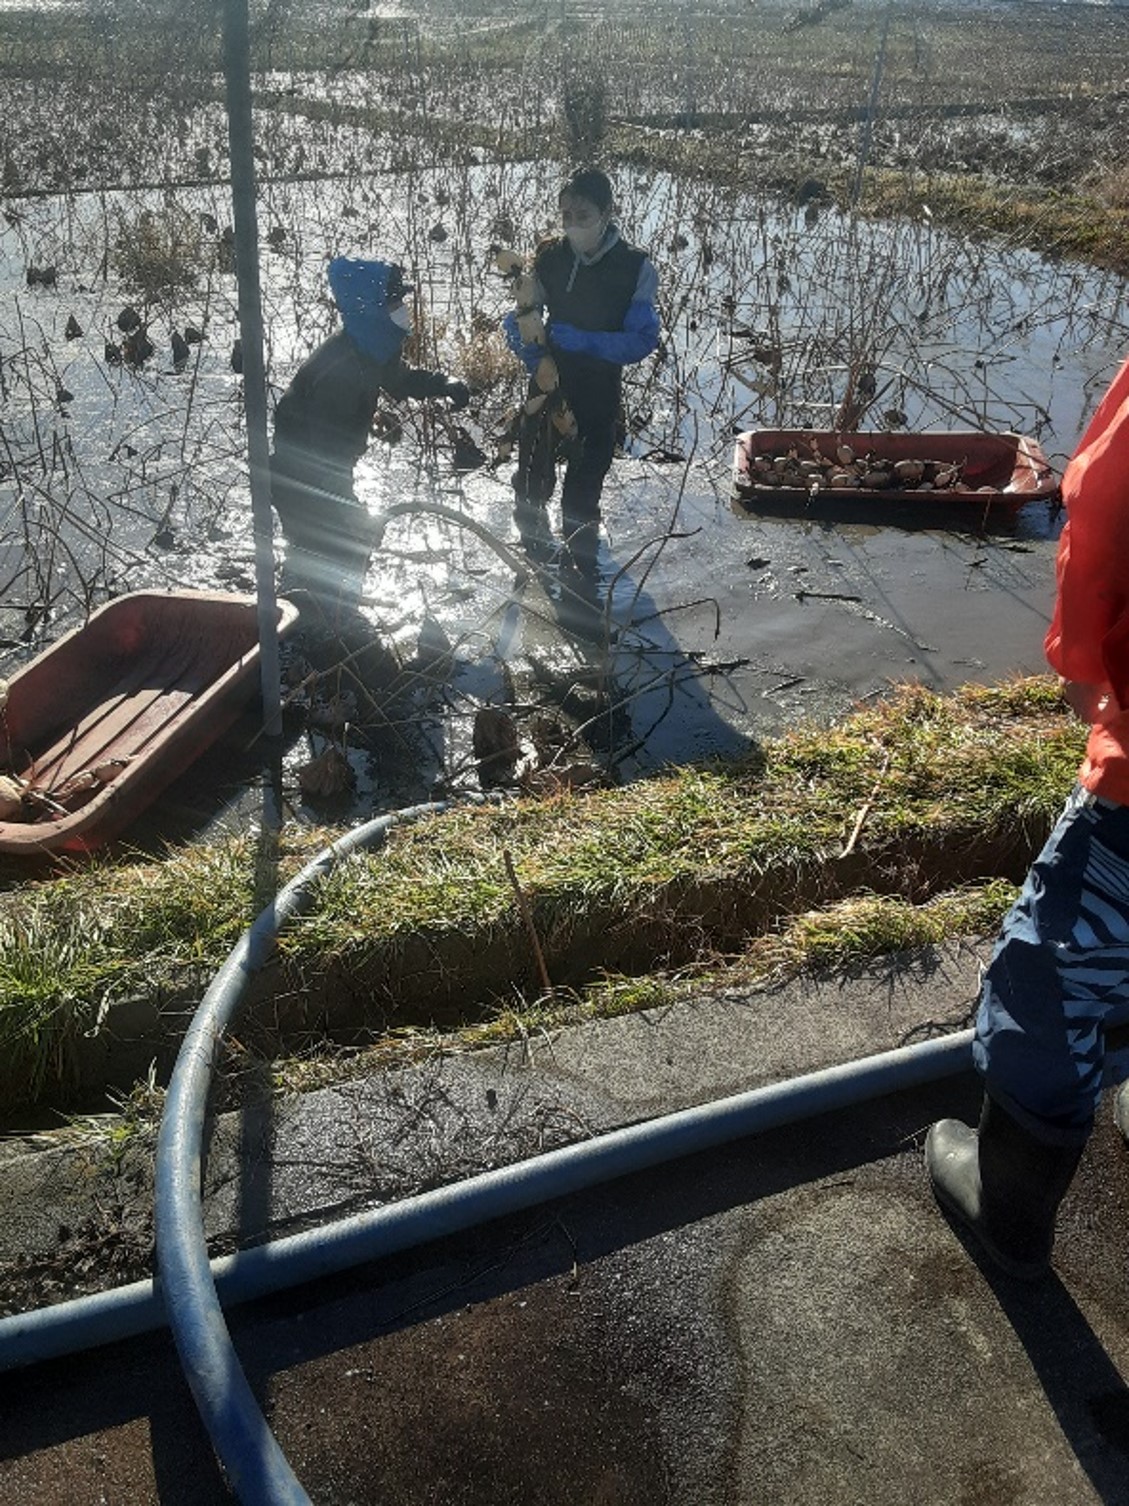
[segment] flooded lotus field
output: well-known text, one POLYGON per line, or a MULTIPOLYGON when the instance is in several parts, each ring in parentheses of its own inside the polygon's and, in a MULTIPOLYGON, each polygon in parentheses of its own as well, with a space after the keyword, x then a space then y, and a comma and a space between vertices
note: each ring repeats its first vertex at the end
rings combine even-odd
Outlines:
MULTIPOLYGON (((577 636, 553 578, 523 569, 510 516, 509 468, 496 447, 524 384, 498 329, 509 302, 490 250, 501 243, 527 252, 551 226, 560 167, 484 153, 415 150, 335 116, 264 107, 257 116, 258 218, 269 407, 336 318, 324 279, 327 258, 340 253, 401 260, 417 290, 413 362, 462 375, 474 396, 458 423, 425 403, 382 407, 356 490, 372 513, 402 506, 363 580, 348 583, 353 608, 285 657, 289 752, 283 790, 293 812, 327 815, 297 787, 296 768, 330 746, 346 755, 356 789, 327 814, 361 815, 428 794, 482 787, 473 727, 484 705, 507 709, 522 741, 518 775, 533 789, 547 765, 574 778, 631 779, 667 763, 739 751, 800 717, 827 717, 905 677, 940 687, 1040 669, 1058 520, 1043 502, 1026 507, 1013 528, 999 529, 972 504, 936 519, 903 510, 847 521, 815 510, 796 518, 739 518, 728 505, 734 433, 747 428, 867 429, 1006 429, 1034 435, 1060 467, 1126 346, 1126 285, 1120 277, 916 219, 870 221, 836 208, 624 165, 615 172, 625 235, 650 251, 659 273, 664 338, 658 355, 627 371, 623 451, 606 486, 600 566, 608 600, 597 631, 577 636), (350 667, 363 639, 368 680, 350 667)), ((222 103, 151 120, 153 161, 139 158, 131 185, 8 194, 0 234, 0 671, 9 673, 108 596, 139 587, 254 590, 253 548, 222 103)), ((262 80, 269 99, 339 95, 341 84, 315 73, 262 80)), ((221 805, 237 797, 246 769, 229 748, 199 776, 221 805)))

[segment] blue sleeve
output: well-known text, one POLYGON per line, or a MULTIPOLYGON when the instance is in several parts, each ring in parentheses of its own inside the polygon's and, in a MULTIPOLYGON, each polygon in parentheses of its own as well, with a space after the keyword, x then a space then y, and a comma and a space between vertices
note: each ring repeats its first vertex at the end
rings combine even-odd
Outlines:
POLYGON ((547 352, 547 346, 531 343, 527 344, 523 342, 517 326, 517 310, 505 314, 502 325, 507 345, 522 361, 528 372, 532 374, 542 358, 547 352))
POLYGON ((578 350, 611 363, 623 365, 641 361, 658 347, 660 327, 657 306, 657 274, 652 263, 646 258, 641 267, 635 290, 621 329, 614 331, 580 331, 568 326, 570 338, 559 342, 562 348, 578 350))

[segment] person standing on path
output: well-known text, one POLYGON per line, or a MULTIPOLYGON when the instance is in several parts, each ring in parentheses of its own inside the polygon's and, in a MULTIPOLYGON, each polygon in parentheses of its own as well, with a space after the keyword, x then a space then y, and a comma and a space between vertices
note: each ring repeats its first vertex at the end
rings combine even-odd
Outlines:
MULTIPOLYGON (((1062 678, 1066 700, 1091 729, 1077 784, 1002 926, 983 982, 972 1052, 986 1091, 978 1131, 950 1118, 931 1126, 924 1151, 928 1171, 937 1199, 974 1235, 995 1264, 1013 1276, 1034 1280, 1047 1270, 1053 1245, 1055 1219, 1090 1134, 1102 1089, 1105 1021, 1112 1007, 1129 999, 1129 360, 1125 361, 1107 391, 1064 473, 1062 491, 1067 517, 1058 548, 1056 605, 1045 643, 1046 659, 1062 678)), ((1120 1090, 1117 1121, 1129 1132, 1129 1093, 1120 1090)))
MULTIPOLYGON (((588 167, 573 174, 560 190, 559 205, 563 235, 539 246, 533 268, 535 287, 532 303, 548 313, 548 351, 556 363, 561 389, 576 421, 577 435, 571 440, 561 498, 564 569, 595 579, 602 487, 614 455, 621 408, 623 366, 644 360, 658 346, 657 274, 646 253, 626 243, 613 217, 613 187, 604 172, 588 167)), ((545 505, 553 485, 553 435, 548 426, 527 425, 521 438, 515 484, 515 520, 524 539, 535 543, 546 535, 545 505), (542 470, 528 452, 537 442, 548 446, 548 483, 530 485, 530 475, 542 470)), ((524 343, 514 313, 504 320, 507 340, 532 373, 546 353, 544 345, 524 343)))

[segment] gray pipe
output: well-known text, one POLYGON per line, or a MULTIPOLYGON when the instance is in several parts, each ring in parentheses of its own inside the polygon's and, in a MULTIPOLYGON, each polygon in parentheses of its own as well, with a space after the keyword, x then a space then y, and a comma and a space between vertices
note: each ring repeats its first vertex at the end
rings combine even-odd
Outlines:
POLYGON ((223 0, 223 48, 232 186, 233 222, 240 338, 242 354, 242 386, 247 435, 260 652, 260 673, 264 736, 271 740, 281 736, 280 665, 274 581, 273 532, 270 489, 268 424, 259 260, 250 58, 248 0, 223 0))
MULTIPOLYGON (((971 1029, 944 1037, 850 1062, 638 1124, 317 1228, 213 1260, 209 1270, 225 1307, 262 1297, 480 1224, 678 1157, 963 1072, 970 1067, 971 1029)), ((144 1281, 99 1294, 0 1319, 0 1371, 15 1369, 153 1331, 165 1325, 160 1282, 144 1281)))

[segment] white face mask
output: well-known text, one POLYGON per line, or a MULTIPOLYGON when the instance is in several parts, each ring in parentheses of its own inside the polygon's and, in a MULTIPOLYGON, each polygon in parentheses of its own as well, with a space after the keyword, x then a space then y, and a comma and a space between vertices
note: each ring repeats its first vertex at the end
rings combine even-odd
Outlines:
POLYGON ((388 310, 388 318, 398 327, 406 331, 411 331, 413 322, 411 310, 405 303, 393 309, 388 310))
POLYGON ((574 253, 578 255, 590 255, 596 250, 602 240, 607 227, 607 221, 602 219, 591 226, 569 226, 564 233, 574 253))

